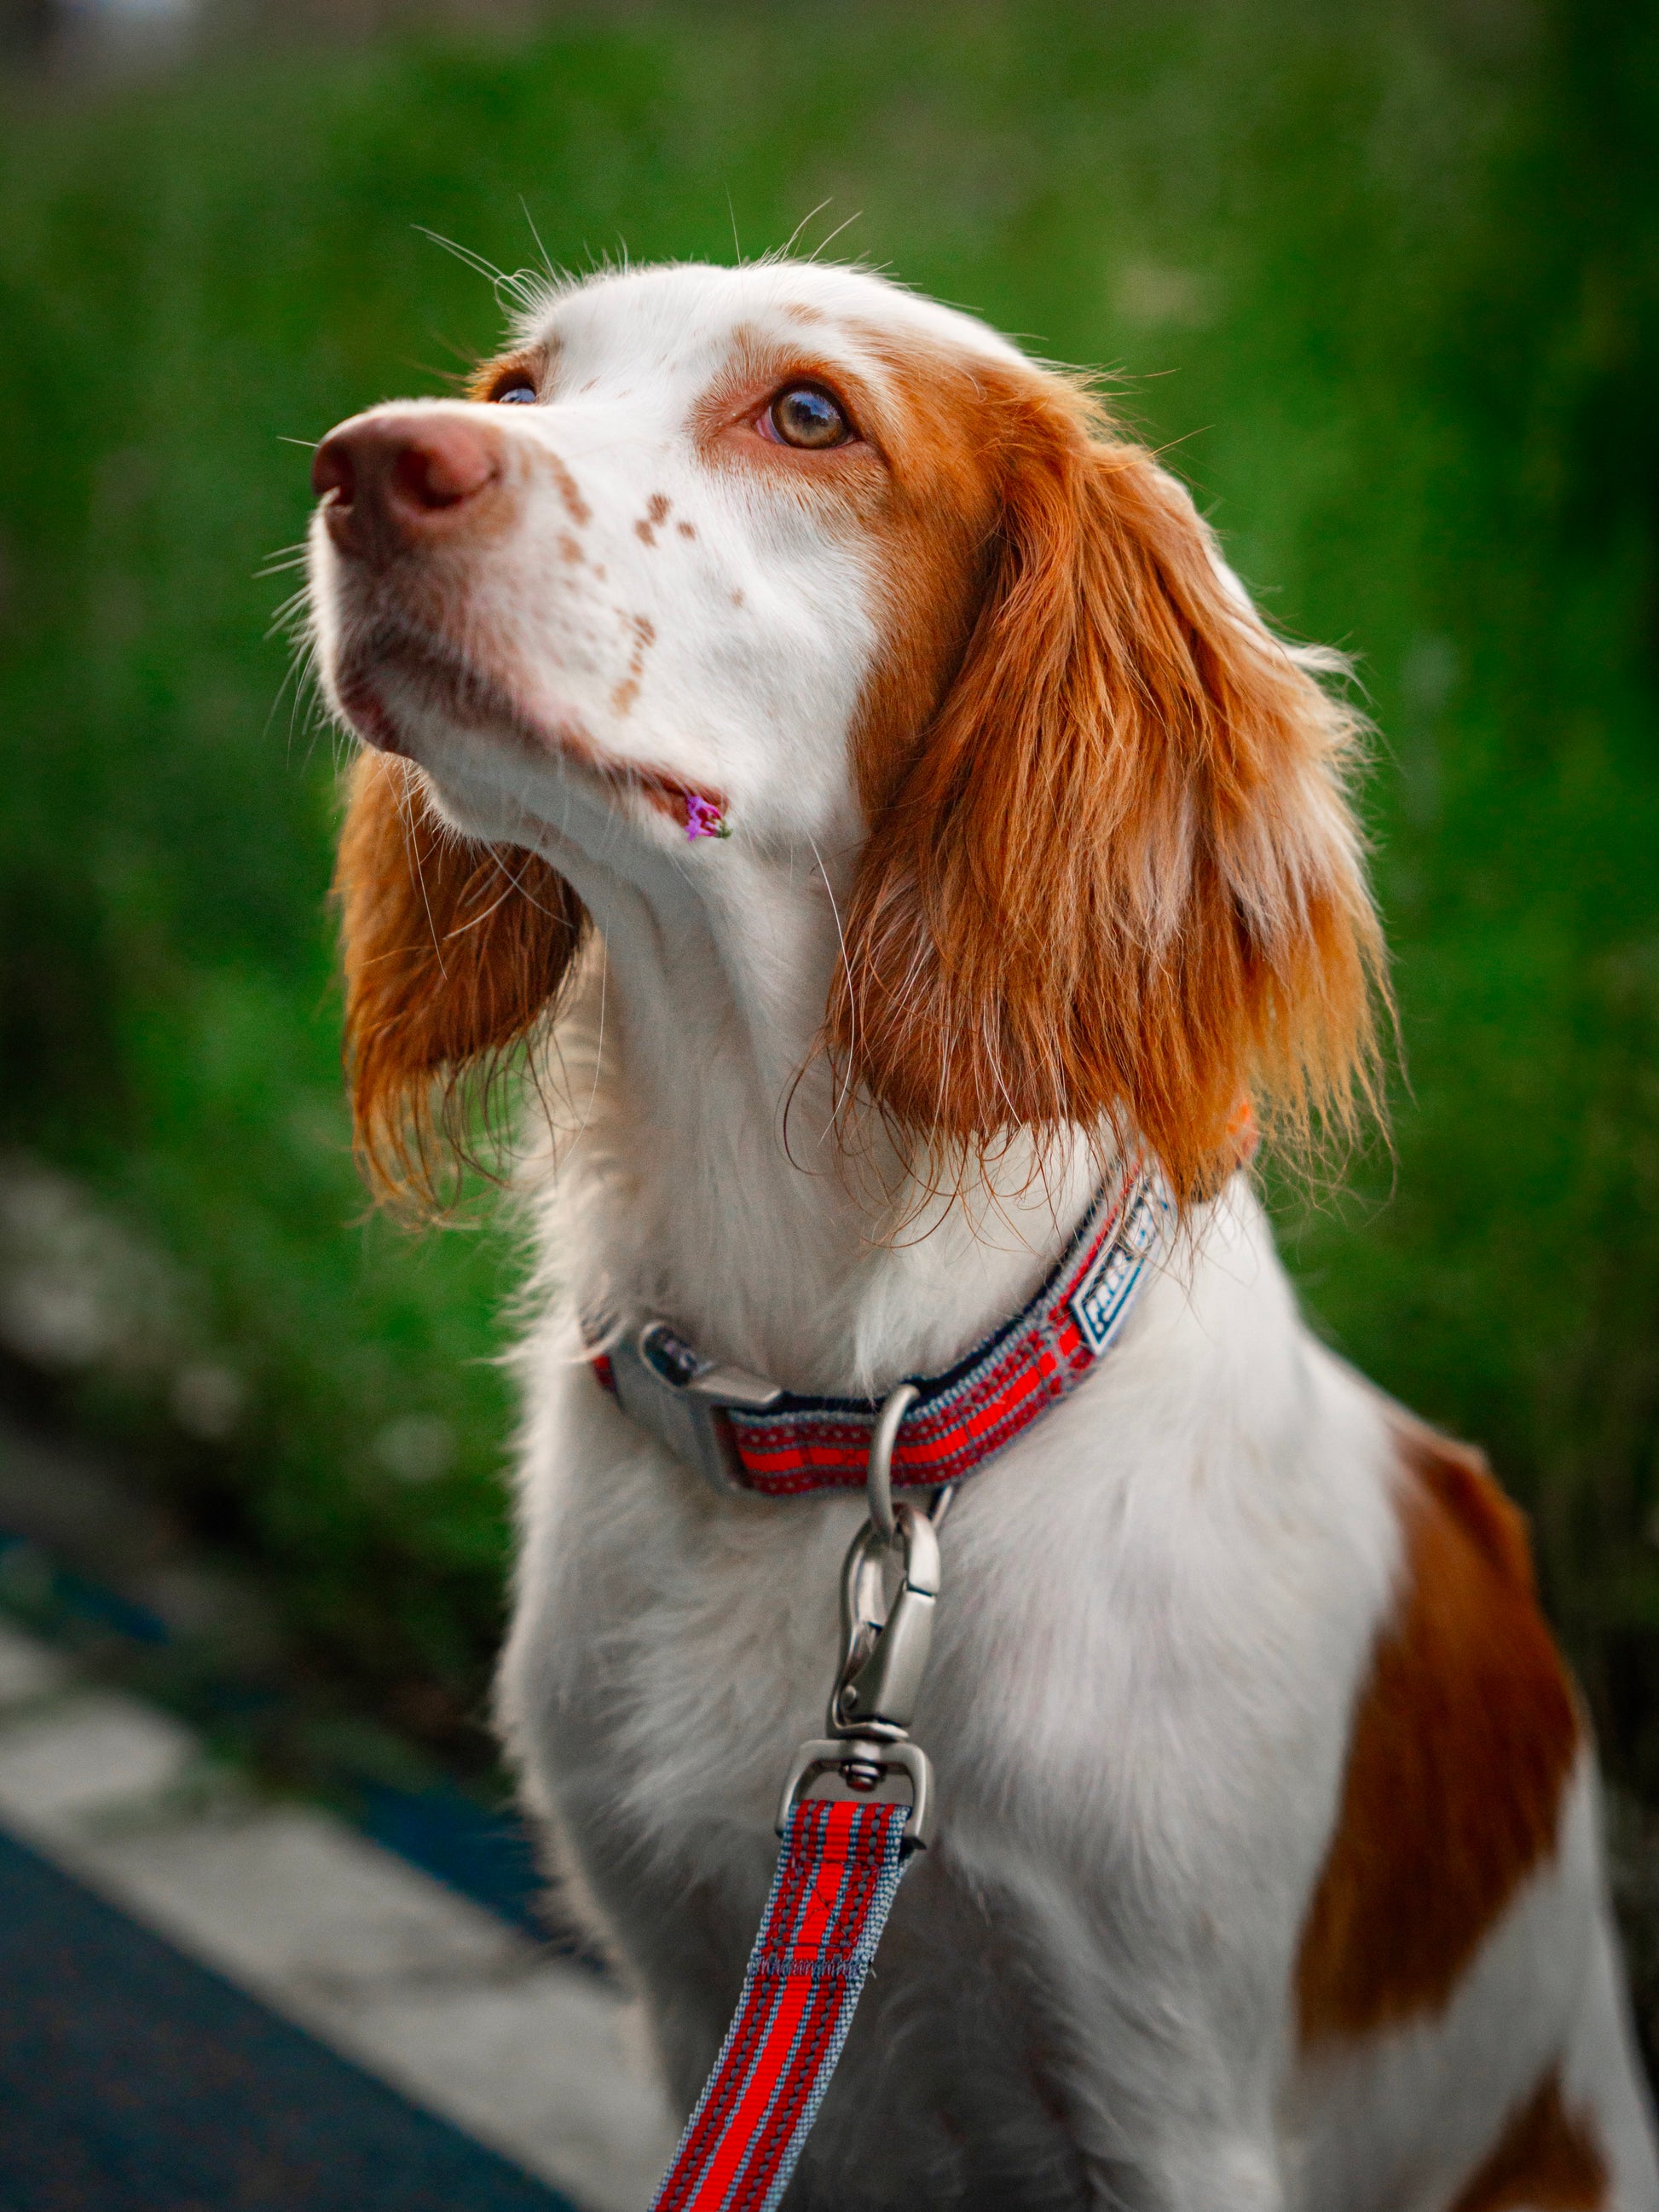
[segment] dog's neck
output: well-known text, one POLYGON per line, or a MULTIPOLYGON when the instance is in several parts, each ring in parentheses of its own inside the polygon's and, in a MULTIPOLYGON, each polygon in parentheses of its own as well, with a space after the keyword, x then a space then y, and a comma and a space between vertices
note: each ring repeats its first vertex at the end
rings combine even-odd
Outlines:
POLYGON ((559 1036, 552 1081, 567 1129, 553 1259, 586 1308, 626 1319, 661 1313, 702 1349, 799 1389, 875 1392, 905 1373, 938 1370, 1020 1306, 1045 1273, 1090 1200, 1098 1167, 1081 1138, 1037 1159, 1018 1139, 1000 1150, 994 1183, 982 1168, 923 1160, 842 1092, 845 1081, 820 1050, 818 1031, 839 941, 848 871, 726 849, 693 848, 681 868, 632 880, 559 857, 588 904, 604 942, 559 1036))

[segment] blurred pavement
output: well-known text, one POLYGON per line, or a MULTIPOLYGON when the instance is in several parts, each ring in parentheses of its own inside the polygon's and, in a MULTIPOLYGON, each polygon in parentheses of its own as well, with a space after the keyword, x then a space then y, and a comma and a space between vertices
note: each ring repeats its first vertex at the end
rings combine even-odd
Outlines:
MULTIPOLYGON (((130 1696, 79 1681, 60 1654, 0 1624, 0 1827, 27 1849, 0 1852, 0 1922, 11 1942, 31 1910, 71 1952, 76 1942, 122 1958, 118 1923, 84 1910, 70 1890, 46 1891, 42 1859, 173 1948, 490 2152, 595 2212, 644 2206, 672 2146, 673 2127, 630 2037, 627 2007, 599 1978, 319 1812, 246 1797, 209 1765, 196 1739, 173 1718, 130 1696)), ((458 2206, 556 2209, 556 2201, 487 2159, 465 2179, 466 2147, 367 2086, 347 2099, 378 2146, 372 2163, 386 2182, 392 2142, 458 2206)), ((0 2142, 8 2173, 18 2175, 31 2108, 55 2130, 63 2126, 61 2083, 15 2078, 27 2041, 17 1994, 27 1980, 12 1959, 0 2046, 0 2142)), ((252 2036, 256 2076, 295 2073, 299 2103, 346 2095, 347 2074, 312 2057, 289 2035, 278 2059, 259 2057, 259 2018, 243 2005, 227 2026, 201 2030, 209 2075, 225 2041, 252 2036)), ((164 2125, 173 2092, 146 2088, 143 2018, 118 2079, 97 2084, 84 2119, 91 2130, 126 2125, 148 2094, 161 2098, 147 2124, 164 2125)), ((167 1961, 147 1936, 131 1944, 134 2002, 155 2007, 167 1961)), ((82 2191, 30 2201, 100 2212, 146 2200, 82 2191)), ((234 2197, 237 2205, 303 2208, 290 2183, 276 2194, 234 2197)), ((174 2072, 191 2072, 169 2015, 149 2041, 174 2051, 174 2072)), ((392 2209, 428 2202, 424 2188, 374 2197, 392 2209)), ((53 2070, 52 2033, 30 2060, 53 2070)), ((110 2001, 108 1966, 101 1967, 95 2002, 110 2001)), ((187 2201, 154 2197, 146 2212, 187 2201)))

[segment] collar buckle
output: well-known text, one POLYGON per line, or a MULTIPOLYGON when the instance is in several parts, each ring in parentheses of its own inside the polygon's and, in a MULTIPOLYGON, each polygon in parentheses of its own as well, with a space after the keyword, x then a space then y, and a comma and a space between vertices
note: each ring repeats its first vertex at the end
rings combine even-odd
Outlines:
POLYGON ((763 1413, 784 1396, 781 1387, 737 1366, 702 1357, 661 1318, 650 1318, 629 1329, 610 1348, 610 1358, 617 1401, 623 1412, 655 1436, 670 1451, 697 1469, 717 1492, 750 1495, 726 1412, 729 1408, 763 1413))

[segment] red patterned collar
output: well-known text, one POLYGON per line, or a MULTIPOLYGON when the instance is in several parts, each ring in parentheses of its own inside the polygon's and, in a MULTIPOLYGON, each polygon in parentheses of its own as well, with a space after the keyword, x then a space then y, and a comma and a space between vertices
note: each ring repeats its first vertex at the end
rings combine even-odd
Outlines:
MULTIPOLYGON (((1018 1436, 1086 1377, 1115 1340, 1152 1267, 1171 1209, 1158 1176, 1138 1167, 1099 1196, 1048 1278, 1024 1308, 941 1375, 910 1378, 918 1391, 898 1430, 890 1464, 892 1486, 932 1488, 959 1481, 1018 1436)), ((702 1357, 660 1319, 649 1319, 623 1332, 591 1358, 596 1376, 627 1413, 724 1491, 780 1498, 864 1486, 878 1401, 792 1393, 744 1370, 702 1357)))

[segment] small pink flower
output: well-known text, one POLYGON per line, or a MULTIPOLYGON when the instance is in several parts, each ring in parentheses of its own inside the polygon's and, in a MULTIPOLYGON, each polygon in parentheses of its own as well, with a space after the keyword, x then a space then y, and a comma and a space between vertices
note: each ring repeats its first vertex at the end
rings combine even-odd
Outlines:
POLYGON ((686 834, 689 841, 704 837, 724 837, 729 834, 724 823, 720 807, 696 793, 688 793, 686 799, 686 834))

